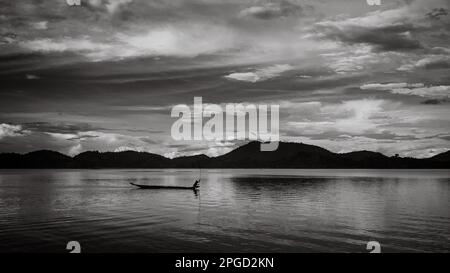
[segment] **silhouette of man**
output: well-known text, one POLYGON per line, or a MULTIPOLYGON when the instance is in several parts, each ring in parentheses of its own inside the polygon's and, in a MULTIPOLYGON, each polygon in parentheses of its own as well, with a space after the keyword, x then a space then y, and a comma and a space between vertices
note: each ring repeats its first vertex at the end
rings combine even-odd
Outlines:
POLYGON ((199 185, 200 179, 198 180, 196 180, 193 186, 194 190, 195 189, 199 188, 199 185))

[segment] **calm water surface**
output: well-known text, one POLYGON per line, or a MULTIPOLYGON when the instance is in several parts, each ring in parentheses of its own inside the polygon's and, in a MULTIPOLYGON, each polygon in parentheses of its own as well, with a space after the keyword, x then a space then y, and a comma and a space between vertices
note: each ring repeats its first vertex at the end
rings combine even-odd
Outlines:
POLYGON ((83 252, 365 252, 366 242, 374 240, 380 242, 383 252, 450 252, 450 170, 202 170, 201 190, 197 193, 189 190, 141 190, 133 188, 130 183, 190 186, 199 176, 199 170, 0 170, 0 252, 67 252, 65 248, 68 241, 80 241, 83 252))

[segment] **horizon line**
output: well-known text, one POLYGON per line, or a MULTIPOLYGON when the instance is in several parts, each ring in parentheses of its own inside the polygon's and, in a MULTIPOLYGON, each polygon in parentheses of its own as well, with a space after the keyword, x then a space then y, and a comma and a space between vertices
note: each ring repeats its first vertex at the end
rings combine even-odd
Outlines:
MULTIPOLYGON (((94 152, 101 153, 119 153, 130 152, 151 154, 160 156, 171 160, 173 159, 187 157, 204 156, 208 158, 216 158, 227 154, 252 143, 257 143, 259 144, 268 142, 254 140, 246 143, 237 147, 226 153, 220 155, 214 156, 209 156, 203 153, 190 155, 182 155, 171 158, 160 154, 147 151, 128 150, 118 151, 108 151, 90 150, 79 153, 75 155, 70 155, 59 151, 48 149, 41 149, 35 150, 28 152, 23 153, 15 152, 0 152, 0 154, 11 154, 26 155, 32 153, 40 152, 44 151, 55 152, 66 156, 72 158, 74 158, 84 153, 94 152)), ((450 152, 450 148, 446 151, 433 155, 429 157, 403 157, 398 154, 391 156, 386 155, 382 152, 367 150, 356 150, 348 152, 343 152, 343 153, 331 151, 323 147, 302 142, 278 141, 279 144, 298 144, 317 147, 325 150, 331 153, 339 155, 352 153, 359 152, 367 152, 380 154, 388 158, 392 158, 415 159, 429 159, 441 154, 446 154, 444 153, 450 152)), ((264 153, 276 152, 277 150, 272 151, 259 151, 264 153)))

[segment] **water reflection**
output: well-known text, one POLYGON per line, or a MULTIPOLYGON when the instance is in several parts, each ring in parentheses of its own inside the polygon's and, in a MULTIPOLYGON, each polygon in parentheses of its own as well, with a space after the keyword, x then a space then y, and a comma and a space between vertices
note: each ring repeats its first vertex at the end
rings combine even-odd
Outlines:
POLYGON ((450 217, 449 213, 450 177, 448 170, 367 171, 361 170, 203 170, 200 191, 182 190, 140 190, 130 186, 130 182, 141 184, 190 186, 199 176, 198 170, 2 170, 0 174, 0 252, 14 251, 65 252, 66 241, 79 240, 86 252, 223 252, 365 252, 365 244, 371 240, 380 241, 384 252, 418 252, 449 251, 448 240, 450 236, 450 217))

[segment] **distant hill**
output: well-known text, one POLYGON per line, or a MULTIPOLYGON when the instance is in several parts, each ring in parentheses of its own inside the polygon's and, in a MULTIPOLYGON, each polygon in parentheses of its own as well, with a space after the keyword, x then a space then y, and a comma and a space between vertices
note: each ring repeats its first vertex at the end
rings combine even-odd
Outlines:
POLYGON ((0 154, 0 168, 65 168, 70 167, 74 159, 58 152, 46 150, 41 150, 28 153, 23 155, 14 153, 4 153, 0 154))
POLYGON ((211 158, 207 156, 202 154, 203 155, 185 156, 175 158, 171 160, 170 165, 174 167, 175 168, 195 168, 207 166, 210 164, 211 158))
POLYGON ((445 162, 450 162, 450 149, 449 151, 436 155, 430 158, 430 159, 434 161, 445 162))
POLYGON ((330 163, 336 161, 337 155, 327 150, 317 146, 309 145, 298 143, 280 143, 277 150, 270 152, 264 152, 260 151, 260 142, 251 142, 224 155, 214 158, 210 163, 212 167, 219 168, 320 168, 333 167, 334 165, 330 163))
POLYGON ((78 155, 73 158, 72 166, 79 168, 164 168, 170 165, 171 160, 162 156, 155 154, 143 152, 128 151, 120 152, 109 152, 101 153, 96 151, 94 152, 90 151, 88 152, 84 152, 78 155))
POLYGON ((72 157, 53 151, 43 150, 25 154, 5 153, 0 153, 0 168, 124 168, 370 168, 450 168, 450 151, 425 159, 394 157, 389 157, 377 152, 365 151, 360 151, 338 154, 317 146, 300 143, 290 143, 280 142, 278 149, 271 152, 260 152, 260 142, 255 141, 246 144, 226 154, 216 157, 209 157, 205 155, 188 156, 171 159, 152 153, 128 151, 122 152, 106 152, 88 151, 72 157))

